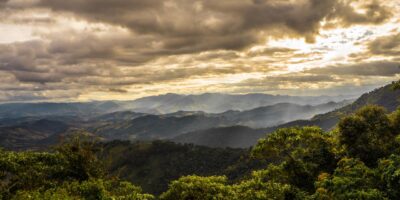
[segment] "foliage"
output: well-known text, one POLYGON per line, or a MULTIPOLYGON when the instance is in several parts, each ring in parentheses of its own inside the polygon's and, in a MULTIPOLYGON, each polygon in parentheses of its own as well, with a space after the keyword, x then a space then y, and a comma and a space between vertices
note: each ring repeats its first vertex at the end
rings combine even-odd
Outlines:
POLYGON ((233 195, 231 187, 226 185, 227 179, 226 177, 217 176, 205 177, 191 176, 187 176, 181 178, 178 180, 172 182, 170 186, 168 191, 161 195, 160 200, 175 200, 179 199, 186 200, 215 200, 232 199, 233 195))
POLYGON ((383 188, 391 199, 400 199, 400 189, 399 191, 400 185, 400 155, 392 155, 388 158, 384 159, 380 161, 378 168, 381 178, 383 182, 382 184, 383 188))
POLYGON ((261 174, 255 172, 251 179, 239 183, 234 185, 227 185, 227 178, 223 176, 217 176, 205 177, 191 176, 183 177, 171 183, 168 191, 162 194, 160 198, 163 200, 177 200, 175 199, 184 200, 245 200, 282 199, 305 199, 305 193, 290 185, 286 184, 278 183, 271 181, 264 181, 261 174))
POLYGON ((331 171, 335 168, 336 160, 333 151, 333 144, 328 135, 323 132, 320 128, 314 127, 305 127, 301 128, 287 128, 278 130, 270 135, 265 139, 261 139, 253 150, 253 155, 261 159, 277 159, 282 163, 280 167, 285 175, 288 179, 285 183, 291 184, 309 191, 313 190, 314 186, 314 181, 321 171, 331 171))
POLYGON ((148 187, 158 187, 153 190, 158 192, 161 188, 165 191, 158 197, 162 200, 257 200, 274 199, 278 200, 293 199, 325 200, 338 199, 379 199, 400 199, 400 109, 389 114, 381 107, 369 105, 360 109, 354 114, 344 117, 339 123, 336 129, 326 132, 317 127, 297 127, 280 129, 261 139, 251 151, 235 149, 214 149, 189 145, 179 145, 162 141, 130 143, 126 142, 114 142, 96 145, 86 142, 72 141, 57 148, 52 152, 12 152, 0 150, 0 199, 8 199, 155 199, 152 195, 144 194, 140 188, 107 175, 107 171, 120 176, 126 180, 148 187), (163 189, 165 183, 173 179, 167 188, 163 189), (260 161, 254 163, 249 157, 260 161), (251 171, 251 176, 244 175, 251 171), (146 184, 146 180, 154 183, 146 184))
POLYGON ((394 90, 399 90, 400 88, 400 79, 399 81, 393 82, 392 87, 394 90))
POLYGON ((140 189, 126 182, 121 182, 116 179, 110 179, 105 177, 101 162, 94 153, 92 144, 77 140, 73 140, 66 144, 62 145, 53 152, 12 152, 0 150, 0 193, 1 199, 151 199, 152 195, 142 195, 140 189))
POLYGON ((151 195, 141 193, 141 189, 127 182, 118 182, 110 180, 106 181, 101 179, 92 179, 85 181, 81 182, 77 181, 64 183, 64 184, 56 188, 54 188, 44 191, 39 190, 29 191, 21 191, 16 194, 12 199, 26 199, 39 200, 46 199, 50 200, 55 199, 87 199, 94 200, 98 199, 105 200, 111 200, 115 199, 122 200, 151 200, 155 198, 151 195))
POLYGON ((255 171, 251 179, 243 181, 238 184, 234 185, 235 199, 246 200, 252 200, 275 199, 277 200, 282 199, 292 199, 294 200, 299 199, 303 199, 306 197, 306 193, 298 188, 292 185, 285 183, 281 183, 285 181, 275 179, 278 177, 280 177, 284 179, 288 177, 284 178, 280 176, 274 176, 273 173, 276 172, 275 170, 282 172, 282 171, 279 167, 271 166, 267 170, 255 171))
POLYGON ((100 154, 100 158, 105 161, 106 166, 112 175, 119 176, 128 181, 141 186, 144 191, 155 194, 160 194, 168 189, 168 184, 172 181, 178 179, 183 176, 194 175, 203 176, 226 175, 229 181, 241 179, 245 176, 250 176, 253 169, 261 169, 267 165, 262 162, 249 158, 249 150, 245 149, 219 148, 213 148, 197 146, 187 144, 183 145, 165 141, 139 142, 114 141, 98 145, 103 149, 100 154))
POLYGON ((338 123, 339 131, 339 141, 346 149, 348 156, 359 158, 369 166, 376 165, 376 161, 381 158, 388 156, 395 146, 395 142, 396 132, 395 127, 398 122, 391 123, 390 119, 385 110, 381 107, 371 105, 362 108, 353 115, 344 118, 338 123))
POLYGON ((400 185, 400 166, 399 143, 400 111, 398 110, 390 114, 380 107, 374 106, 367 106, 362 108, 353 115, 347 116, 340 121, 337 129, 327 133, 316 127, 297 127, 280 129, 260 140, 253 149, 251 155, 256 158, 270 162, 269 166, 261 170, 254 171, 252 176, 236 183, 230 184, 223 178, 217 180, 210 177, 197 177, 185 178, 172 182, 168 191, 161 197, 171 197, 168 199, 193 199, 197 197, 205 199, 213 199, 208 197, 219 197, 214 199, 239 199, 244 200, 251 199, 324 199, 328 200, 333 199, 400 199, 400 193, 398 189, 400 185))
POLYGON ((368 168, 364 163, 357 159, 351 158, 344 158, 339 161, 338 166, 335 170, 335 172, 331 175, 324 173, 320 175, 318 181, 316 182, 317 188, 315 196, 318 199, 362 199, 371 200, 386 199, 385 194, 379 190, 378 178, 376 172, 372 169, 368 168))

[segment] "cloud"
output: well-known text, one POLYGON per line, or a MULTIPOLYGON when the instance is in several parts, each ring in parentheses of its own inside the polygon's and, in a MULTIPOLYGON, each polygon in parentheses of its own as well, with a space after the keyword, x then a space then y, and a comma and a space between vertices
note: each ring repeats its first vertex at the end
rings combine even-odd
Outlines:
MULTIPOLYGON (((398 72, 395 61, 368 63, 364 65, 334 65, 324 59, 333 48, 328 45, 317 44, 319 48, 307 48, 314 44, 286 45, 270 45, 277 39, 304 39, 308 42, 314 42, 317 36, 326 37, 323 32, 328 25, 334 24, 335 28, 352 26, 358 24, 383 24, 393 16, 393 9, 375 1, 323 0, 235 0, 225 1, 203 0, 53 0, 0 0, 0 28, 12 27, 16 34, 14 42, 0 42, 0 74, 7 76, 8 82, 2 80, 0 87, 9 97, 14 92, 21 100, 30 93, 38 99, 52 98, 51 91, 58 93, 53 98, 61 98, 63 90, 67 99, 77 95, 100 92, 131 95, 137 91, 151 91, 147 87, 166 90, 169 86, 177 88, 185 85, 196 90, 214 86, 219 91, 226 91, 222 82, 229 82, 234 87, 243 87, 250 91, 252 85, 257 88, 265 84, 277 89, 290 88, 296 84, 316 87, 317 84, 330 85, 342 80, 344 76, 382 76, 391 77, 398 72), (298 73, 280 75, 290 69, 317 66, 328 68, 314 69, 298 73), (257 77, 241 85, 236 83, 248 77, 257 77)), ((370 44, 368 49, 374 54, 385 56, 398 54, 398 35, 381 38, 370 44)))
POLYGON ((392 77, 396 75, 396 74, 400 74, 400 62, 382 61, 374 61, 376 62, 363 63, 348 65, 326 66, 328 67, 310 69, 305 71, 305 73, 318 74, 340 75, 341 76, 383 76, 392 77))
POLYGON ((303 37, 309 42, 314 42, 321 28, 321 23, 327 20, 336 22, 336 26, 371 23, 378 24, 383 22, 391 17, 391 12, 388 8, 373 1, 357 1, 358 6, 365 10, 361 14, 351 2, 346 0, 301 0, 297 1, 267 0, 236 0, 224 1, 204 0, 200 1, 188 0, 172 0, 167 1, 159 0, 84 0, 10 0, 6 3, 2 1, 8 11, 2 18, 9 18, 8 23, 26 24, 45 23, 47 27, 62 28, 66 18, 71 18, 88 21, 84 33, 62 32, 57 32, 52 35, 41 33, 35 33, 44 40, 51 40, 50 52, 63 56, 58 60, 64 64, 76 64, 84 60, 95 59, 104 60, 109 59, 134 65, 141 64, 162 56, 189 54, 217 50, 235 50, 239 51, 257 44, 263 43, 269 38, 296 37, 303 37), (90 27, 90 23, 97 23, 131 31, 122 35, 117 30, 114 36, 103 37, 93 34, 99 31, 90 27), (43 16, 36 15, 41 12, 47 14, 43 16), (117 51, 125 53, 119 55, 117 51))
POLYGON ((336 6, 335 10, 332 14, 333 19, 338 17, 336 16, 342 16, 338 19, 340 19, 342 23, 346 25, 359 24, 378 24, 383 22, 392 16, 391 10, 387 7, 382 6, 382 3, 376 0, 374 0, 371 2, 365 1, 365 3, 361 4, 359 9, 363 11, 361 12, 356 11, 354 7, 348 6, 352 1, 345 1, 345 3, 339 4, 336 6))
POLYGON ((369 43, 368 46, 369 52, 376 55, 387 55, 400 56, 400 33, 398 33, 393 35, 381 37, 369 43))
POLYGON ((41 59, 45 59, 48 55, 45 48, 42 43, 43 42, 37 41, 31 41, 23 43, 5 44, 0 44, 0 70, 20 71, 39 72, 44 72, 48 70, 47 68, 37 65, 43 60, 41 59))
POLYGON ((50 9, 57 13, 70 13, 77 17, 91 21, 125 27, 138 34, 152 36, 154 40, 160 41, 164 51, 173 53, 180 52, 184 53, 218 49, 228 49, 235 50, 242 49, 258 42, 270 36, 276 37, 289 36, 305 37, 307 41, 313 42, 320 29, 320 23, 325 20, 339 20, 346 25, 371 23, 372 24, 380 24, 392 16, 389 9, 381 5, 376 1, 366 2, 356 1, 365 12, 360 14, 352 5, 350 0, 305 0, 293 1, 271 0, 236 0, 224 1, 204 0, 200 1, 188 0, 175 0, 171 1, 157 0, 87 0, 83 1, 77 0, 39 0, 33 1, 11 0, 8 4, 13 9, 34 7, 50 9))

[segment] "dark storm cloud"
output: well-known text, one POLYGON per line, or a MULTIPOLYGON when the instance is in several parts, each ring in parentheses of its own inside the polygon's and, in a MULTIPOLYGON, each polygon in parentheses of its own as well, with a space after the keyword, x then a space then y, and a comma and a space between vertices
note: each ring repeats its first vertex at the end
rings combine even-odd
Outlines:
POLYGON ((400 33, 397 33, 397 34, 389 36, 381 37, 370 43, 369 42, 368 48, 370 52, 371 53, 377 55, 387 55, 400 56, 400 33))
POLYGON ((27 82, 42 83, 61 82, 64 77, 60 74, 46 73, 25 72, 24 72, 16 71, 17 72, 13 72, 13 73, 17 79, 21 82, 27 82))
POLYGON ((318 74, 340 75, 341 76, 345 75, 348 76, 382 76, 391 77, 397 75, 395 74, 400 74, 400 62, 380 61, 375 61, 377 62, 364 63, 349 65, 330 66, 322 68, 318 68, 312 69, 305 71, 305 73, 318 74))
POLYGON ((41 41, 31 41, 27 42, 8 44, 0 44, 0 70, 15 71, 40 72, 45 72, 49 69, 39 66, 40 62, 48 58, 47 50, 41 41))
MULTIPOLYGON (((132 66, 139 65, 159 57, 173 55, 197 53, 212 50, 239 50, 262 41, 271 36, 276 37, 290 36, 303 37, 312 42, 320 30, 320 22, 326 19, 339 19, 346 24, 369 23, 380 23, 389 18, 391 11, 375 2, 365 4, 366 14, 359 14, 350 5, 350 1, 328 0, 307 0, 293 1, 271 0, 234 0, 226 1, 204 0, 200 1, 186 0, 163 1, 159 0, 83 0, 11 0, 5 4, 8 9, 19 10, 25 10, 41 8, 49 9, 53 11, 52 15, 56 16, 68 13, 78 18, 85 19, 91 22, 99 22, 124 27, 130 29, 132 34, 122 37, 118 36, 105 38, 92 35, 97 30, 91 30, 86 33, 57 33, 53 35, 40 35, 45 39, 50 41, 47 51, 55 61, 54 65, 71 65, 89 61, 96 62, 110 61, 132 66)), ((32 68, 36 61, 26 56, 25 60, 16 57, 17 61, 7 62, 10 68, 12 64, 20 68, 32 68)), ((291 49, 275 49, 271 48, 254 54, 266 54, 283 53, 291 49)), ((43 23, 54 23, 54 19, 46 18, 32 19, 31 21, 39 20, 43 23)), ((13 18, 9 21, 32 23, 26 18, 13 18)))
MULTIPOLYGON (((379 24, 390 18, 392 11, 374 1, 323 0, 239 0, 220 1, 214 0, 175 0, 171 1, 159 0, 0 0, 0 23, 17 25, 10 29, 22 27, 25 23, 29 27, 39 26, 31 33, 37 40, 4 44, 0 44, 0 73, 7 74, 10 80, 6 83, 3 79, 0 86, 9 88, 4 96, 11 98, 13 94, 20 99, 24 99, 29 93, 38 93, 37 99, 75 97, 83 93, 98 91, 125 93, 134 85, 139 87, 164 83, 176 84, 192 78, 222 77, 226 75, 253 73, 258 74, 266 74, 275 70, 278 65, 284 70, 285 65, 310 61, 314 52, 299 54, 296 49, 267 47, 253 51, 252 45, 265 45, 268 39, 295 37, 305 38, 309 42, 313 42, 321 28, 321 22, 335 22, 336 27, 357 24, 379 24), (362 5, 366 12, 360 13, 350 5, 351 1, 362 5), (45 91, 60 91, 49 96, 45 91), (12 87, 23 88, 19 91, 12 91, 12 87), (289 60, 297 56, 304 59, 289 60)), ((268 84, 277 86, 288 83, 305 83, 316 84, 320 82, 329 83, 337 81, 341 75, 362 76, 390 76, 398 71, 393 64, 381 62, 379 66, 371 63, 361 66, 332 66, 325 69, 316 69, 300 73, 274 77, 266 77, 261 81, 246 82, 244 86, 268 84)), ((376 54, 397 54, 398 48, 397 37, 378 40, 370 46, 370 50, 376 54)))
MULTIPOLYGON (((95 62, 97 57, 99 59, 107 54, 106 48, 103 49, 101 43, 99 43, 99 47, 86 40, 86 45, 76 45, 60 40, 54 40, 58 42, 46 42, 37 40, 37 41, 18 42, 9 44, 0 44, 0 71, 11 73, 21 82, 34 82, 38 83, 61 82, 64 78, 71 77, 100 76, 117 76, 119 73, 119 69, 113 66, 103 65, 95 62), (68 45, 59 45, 59 43, 68 44, 68 45), (80 65, 72 65, 78 63, 80 65)), ((104 62, 108 59, 113 59, 109 56, 104 58, 104 62)))
POLYGON ((244 81, 239 84, 240 86, 253 87, 264 86, 268 86, 272 88, 277 88, 280 86, 284 84, 308 84, 326 82, 330 82, 339 81, 340 79, 335 78, 329 75, 316 75, 310 74, 296 73, 292 73, 292 74, 276 76, 269 76, 259 79, 249 79, 244 81))
MULTIPOLYGON (((350 5, 351 1, 327 0, 307 0, 293 1, 271 0, 234 0, 226 1, 204 0, 200 1, 184 0, 165 1, 161 0, 84 0, 38 0, 34 7, 48 8, 59 13, 71 13, 78 17, 86 19, 90 21, 107 23, 125 27, 138 34, 147 34, 153 36, 154 41, 162 42, 162 49, 159 53, 171 54, 176 53, 186 53, 217 49, 242 49, 263 39, 267 36, 281 37, 287 35, 304 37, 311 43, 320 30, 320 22, 326 19, 338 19, 345 25, 371 23, 378 24, 391 17, 391 11, 375 1, 371 3, 364 3, 365 14, 359 13, 350 5)), ((17 8, 24 7, 21 2, 13 6, 17 8)), ((32 2, 28 1, 27 5, 32 7, 32 2)))
POLYGON ((274 48, 263 48, 258 50, 252 51, 247 54, 250 56, 270 56, 279 54, 292 53, 296 50, 295 49, 285 48, 280 48, 276 47, 274 48))
POLYGON ((286 82, 306 82, 310 83, 315 82, 329 82, 336 81, 338 80, 329 75, 305 75, 295 74, 292 76, 281 76, 270 78, 271 81, 286 82))
MULTIPOLYGON (((373 0, 375 1, 365 3, 362 7, 365 11, 364 13, 359 13, 355 11, 352 7, 348 6, 345 4, 338 4, 336 7, 332 17, 334 18, 337 16, 341 16, 340 18, 345 25, 360 24, 378 24, 384 22, 384 21, 392 16, 392 14, 388 8, 382 6, 382 5, 383 4, 376 0, 373 0)), ((351 2, 350 0, 349 3, 351 2)))

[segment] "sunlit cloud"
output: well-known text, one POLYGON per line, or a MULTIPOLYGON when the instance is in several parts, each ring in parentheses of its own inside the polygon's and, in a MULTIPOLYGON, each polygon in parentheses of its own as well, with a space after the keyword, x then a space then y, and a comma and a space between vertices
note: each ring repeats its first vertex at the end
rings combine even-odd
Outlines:
POLYGON ((358 87, 357 93, 388 83, 399 78, 400 52, 400 2, 393 0, 371 1, 327 0, 315 1, 309 0, 291 1, 269 0, 196 1, 176 0, 163 1, 159 0, 89 0, 85 1, 43 0, 0 0, 0 101, 79 101, 112 99, 123 100, 172 92, 179 93, 198 93, 211 92, 244 93, 256 92, 278 94, 310 95, 354 93, 358 87))

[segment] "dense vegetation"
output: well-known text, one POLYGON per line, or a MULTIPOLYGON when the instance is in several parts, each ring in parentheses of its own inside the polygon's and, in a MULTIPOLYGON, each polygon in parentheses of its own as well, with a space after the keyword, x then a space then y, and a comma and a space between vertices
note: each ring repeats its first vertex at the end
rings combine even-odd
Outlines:
POLYGON ((254 159, 250 159, 248 149, 216 148, 212 148, 200 146, 196 146, 189 144, 181 145, 165 141, 142 142, 114 141, 98 145, 102 150, 99 154, 110 174, 120 177, 137 185, 142 187, 143 191, 154 194, 159 194, 167 190, 170 182, 177 179, 182 176, 192 175, 195 174, 201 176, 226 175, 230 181, 237 180, 250 175, 253 169, 260 169, 266 166, 266 163, 254 159))
POLYGON ((386 113, 385 109, 377 106, 366 106, 355 113, 342 119, 335 130, 326 133, 317 127, 289 128, 281 129, 260 140, 253 150, 251 155, 259 159, 273 159, 277 161, 272 163, 265 169, 254 171, 252 178, 233 184, 227 184, 225 176, 213 177, 186 176, 172 182, 168 191, 161 195, 161 199, 212 199, 217 196, 221 199, 363 199, 400 199, 400 193, 398 189, 400 185, 400 130, 400 109, 390 114, 386 113))
MULTIPOLYGON (((327 131, 315 126, 281 128, 261 139, 250 151, 235 149, 215 149, 190 145, 178 145, 168 142, 159 141, 143 143, 116 142, 95 144, 87 141, 83 142, 73 139, 48 152, 17 152, 0 150, 0 199, 126 199, 141 200, 150 199, 173 200, 223 200, 306 199, 313 200, 348 199, 379 200, 400 199, 400 108, 390 113, 384 108, 376 105, 367 105, 342 118, 333 130, 327 131), (143 186, 144 191, 134 184, 143 186)), ((397 84, 393 84, 393 88, 400 88, 397 84)))
POLYGON ((49 153, 31 152, 13 152, 0 150, 0 199, 30 199, 35 200, 72 199, 105 199, 142 200, 153 199, 153 195, 143 194, 140 188, 135 186, 128 182, 121 181, 114 177, 107 177, 101 162, 96 156, 94 146, 86 142, 81 142, 74 140, 57 148, 54 152, 49 153))
MULTIPOLYGON (((342 119, 334 130, 326 132, 317 127, 297 127, 280 129, 259 141, 249 154, 255 159, 268 161, 269 165, 262 169, 254 170, 250 177, 232 180, 224 174, 228 163, 233 163, 242 152, 231 149, 232 156, 224 156, 226 152, 219 150, 203 149, 197 153, 194 149, 203 147, 173 145, 167 142, 140 143, 129 145, 129 148, 121 148, 120 142, 97 145, 75 141, 62 145, 50 153, 0 151, 1 199, 151 199, 156 197, 148 194, 144 194, 140 188, 105 173, 103 166, 108 165, 122 170, 121 176, 137 175, 146 171, 125 170, 126 168, 147 169, 149 174, 157 174, 150 168, 158 165, 150 163, 160 161, 164 152, 173 151, 168 155, 178 160, 164 159, 172 163, 159 163, 158 167, 165 166, 174 174, 181 170, 194 174, 203 167, 216 168, 215 176, 198 176, 203 174, 183 176, 171 182, 167 190, 158 197, 165 200, 239 199, 243 200, 266 199, 400 199, 400 193, 398 189, 400 185, 400 109, 388 114, 384 108, 370 105, 362 108, 355 113, 342 119), (190 160, 196 164, 201 166, 201 157, 215 156, 222 160, 212 166, 204 165, 192 171, 180 159, 184 152, 200 160, 190 160), (111 155, 121 155, 106 163, 100 161, 96 155, 105 158, 111 155), (96 149, 106 149, 108 153, 100 152, 95 153, 96 149), (125 155, 129 155, 129 159, 120 159, 125 155)), ((160 176, 166 179, 171 177, 160 176)))
POLYGON ((393 83, 364 94, 360 97, 353 103, 336 110, 326 113, 314 116, 311 120, 300 120, 291 122, 274 127, 268 128, 268 132, 274 131, 280 128, 284 128, 296 126, 316 126, 320 127, 324 130, 331 130, 336 126, 340 119, 350 114, 354 113, 359 109, 367 105, 376 105, 381 106, 385 108, 390 112, 395 111, 400 104, 399 100, 400 98, 400 81, 393 83), (398 90, 392 90, 396 88, 398 90))

